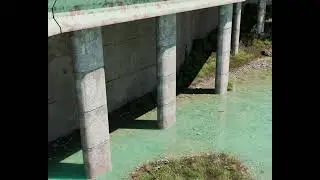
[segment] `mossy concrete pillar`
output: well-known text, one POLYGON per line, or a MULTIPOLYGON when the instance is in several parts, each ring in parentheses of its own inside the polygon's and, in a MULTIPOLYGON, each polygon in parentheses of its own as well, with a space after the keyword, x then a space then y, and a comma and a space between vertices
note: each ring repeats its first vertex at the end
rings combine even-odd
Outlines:
POLYGON ((216 67, 215 88, 215 92, 218 94, 223 94, 227 92, 228 81, 229 75, 229 68, 230 54, 231 38, 232 24, 233 4, 226 4, 228 5, 219 6, 218 13, 219 14, 218 21, 218 39, 217 44, 216 63, 216 67))
POLYGON ((257 19, 258 17, 257 22, 257 33, 259 34, 263 34, 264 32, 264 23, 265 19, 266 9, 267 0, 258 0, 258 12, 257 19))
POLYGON ((232 37, 231 52, 234 56, 235 55, 238 53, 239 49, 240 32, 241 14, 242 4, 241 2, 239 3, 234 3, 233 8, 233 14, 232 31, 232 37))
POLYGON ((81 142, 82 146, 84 163, 86 172, 88 178, 94 179, 98 176, 102 175, 111 169, 110 135, 109 134, 107 101, 106 92, 105 77, 103 51, 103 48, 100 28, 93 28, 74 32, 72 37, 74 62, 74 70, 76 81, 76 90, 80 108, 80 122, 81 142))
POLYGON ((158 17, 156 21, 157 23, 157 115, 159 127, 164 129, 169 127, 175 123, 176 119, 176 27, 176 13, 175 14, 158 17))

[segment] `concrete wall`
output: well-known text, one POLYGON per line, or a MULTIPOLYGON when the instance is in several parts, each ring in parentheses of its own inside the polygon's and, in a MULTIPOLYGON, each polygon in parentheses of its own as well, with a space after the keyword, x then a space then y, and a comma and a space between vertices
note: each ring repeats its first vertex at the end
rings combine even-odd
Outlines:
MULTIPOLYGON (((156 29, 155 18, 148 19, 118 24, 113 25, 102 28, 104 49, 106 76, 106 83, 109 113, 118 108, 135 99, 140 97, 156 88, 156 29)), ((48 38, 48 141, 51 141, 59 137, 67 134, 79 127, 77 104, 75 92, 75 84, 72 72, 72 46, 70 40, 73 32, 55 36, 48 38)), ((178 27, 177 31, 177 71, 183 63, 185 51, 190 51, 193 39, 205 37, 207 33, 217 27, 217 8, 211 8, 195 11, 182 13, 177 15, 177 23, 178 27)))

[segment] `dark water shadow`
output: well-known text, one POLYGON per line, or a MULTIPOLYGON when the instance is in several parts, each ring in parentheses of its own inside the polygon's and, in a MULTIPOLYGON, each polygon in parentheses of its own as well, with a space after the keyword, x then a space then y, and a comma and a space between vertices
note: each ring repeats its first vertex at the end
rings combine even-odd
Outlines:
MULTIPOLYGON (((48 143, 48 178, 71 179, 84 179, 86 178, 83 164, 62 163, 61 161, 74 154, 81 150, 81 140, 80 131, 81 130, 77 129, 67 136, 61 137, 54 141, 48 143)), ((113 112, 109 113, 109 132, 111 133, 119 129, 145 129, 158 130, 157 120, 134 120, 137 118, 150 111, 156 107, 156 97, 154 92, 146 94, 142 97, 128 103, 124 106, 118 109, 113 112)))
POLYGON ((192 88, 188 88, 186 89, 182 89, 180 93, 183 94, 215 94, 215 89, 198 88, 190 89, 192 88))
POLYGON ((111 131, 114 131, 118 129, 151 129, 155 130, 159 129, 156 120, 118 120, 116 126, 113 122, 110 127, 112 127, 111 131))
POLYGON ((139 117, 145 114, 155 108, 156 108, 156 92, 154 91, 143 96, 128 103, 122 107, 110 113, 109 114, 109 132, 111 133, 116 130, 119 129, 152 129, 154 130, 159 129, 157 125, 157 121, 155 120, 135 120, 139 117))
POLYGON ((85 180, 86 178, 85 172, 84 169, 84 165, 82 164, 64 163, 58 163, 49 171, 48 172, 48 176, 49 178, 68 179, 81 179, 85 180))

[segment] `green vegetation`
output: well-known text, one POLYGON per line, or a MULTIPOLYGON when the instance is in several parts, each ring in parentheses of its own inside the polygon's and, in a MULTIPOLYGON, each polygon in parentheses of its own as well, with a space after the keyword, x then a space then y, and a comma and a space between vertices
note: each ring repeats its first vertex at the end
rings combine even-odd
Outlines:
POLYGON ((142 166, 132 173, 131 174, 131 179, 136 180, 151 180, 155 179, 160 180, 206 180, 210 179, 217 180, 228 180, 232 179, 241 180, 249 180, 254 179, 249 172, 248 168, 243 165, 240 161, 233 156, 222 153, 203 153, 203 154, 192 156, 173 159, 167 159, 149 163, 142 166))
POLYGON ((228 83, 227 89, 230 91, 234 90, 233 89, 233 81, 229 80, 228 83))
MULTIPOLYGON (((230 61, 230 70, 235 69, 244 65, 255 59, 263 57, 264 56, 260 53, 265 49, 269 49, 272 47, 272 43, 270 40, 254 39, 252 41, 253 44, 251 46, 247 46, 241 45, 238 54, 234 56, 231 56, 230 61)), ((200 66, 201 61, 201 57, 195 58, 195 59, 199 60, 200 58, 200 63, 196 63, 191 66, 189 66, 185 70, 184 76, 185 75, 184 79, 187 83, 191 79, 195 73, 197 78, 203 78, 208 76, 209 75, 214 75, 216 67, 216 52, 213 52, 208 58, 201 68, 196 68, 194 67, 200 66)), ((186 60, 189 62, 191 61, 186 60)))
MULTIPOLYGON (((267 6, 266 14, 265 31, 264 35, 259 36, 255 34, 256 12, 256 5, 247 4, 244 8, 244 13, 242 14, 241 27, 240 42, 240 46, 238 54, 230 57, 230 71, 249 63, 251 61, 255 60, 259 58, 264 57, 266 51, 272 52, 272 6, 267 6)), ((216 62, 216 52, 217 34, 216 30, 212 30, 207 37, 202 39, 198 39, 193 42, 193 46, 190 54, 186 55, 185 63, 183 65, 179 73, 177 84, 178 89, 182 88, 186 88, 197 78, 204 78, 210 76, 215 76, 216 62)))

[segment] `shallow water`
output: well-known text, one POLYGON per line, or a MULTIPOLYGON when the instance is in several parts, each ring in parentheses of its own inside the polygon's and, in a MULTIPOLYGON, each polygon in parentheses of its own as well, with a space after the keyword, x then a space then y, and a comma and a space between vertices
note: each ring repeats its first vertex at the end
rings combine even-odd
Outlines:
MULTIPOLYGON (((114 180, 126 178, 131 171, 140 164, 149 160, 154 160, 163 157, 178 156, 193 153, 211 151, 228 152, 237 156, 248 166, 259 180, 272 180, 272 84, 271 71, 253 71, 236 80, 234 91, 230 92, 226 95, 195 95, 190 98, 186 98, 177 106, 177 124, 166 130, 138 129, 118 129, 111 134, 111 139, 112 163, 113 169, 105 176, 98 179, 109 179, 114 180)), ((78 176, 68 176, 73 169, 59 168, 54 168, 48 169, 49 175, 49 179, 85 179, 83 170, 77 169, 78 176), (65 171, 66 176, 55 177, 53 171, 65 171)), ((82 165, 82 152, 79 151, 59 163, 72 164, 82 165)), ((156 120, 156 111, 154 110, 138 118, 138 120, 156 120)))

